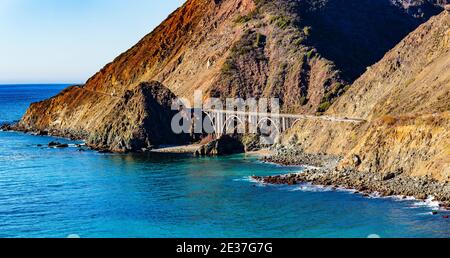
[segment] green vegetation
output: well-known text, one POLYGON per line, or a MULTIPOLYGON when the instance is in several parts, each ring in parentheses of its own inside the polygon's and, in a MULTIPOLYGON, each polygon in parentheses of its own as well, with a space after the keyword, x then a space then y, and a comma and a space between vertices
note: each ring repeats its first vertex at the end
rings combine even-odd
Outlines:
POLYGON ((281 29, 284 29, 288 27, 292 22, 289 17, 283 16, 274 16, 269 19, 270 24, 274 24, 281 29))
POLYGON ((303 33, 306 37, 310 36, 312 28, 313 27, 308 26, 303 28, 303 33))
POLYGON ((303 41, 303 39, 302 38, 298 38, 294 40, 293 43, 295 46, 300 47, 302 45, 303 41))
POLYGON ((320 113, 324 113, 325 112, 331 107, 332 103, 328 102, 326 102, 322 103, 318 108, 318 112, 320 113))
POLYGON ((249 30, 242 36, 241 40, 236 43, 232 48, 231 50, 232 56, 241 56, 265 47, 266 41, 266 36, 264 35, 251 30, 249 30))
POLYGON ((342 83, 339 82, 335 84, 335 86, 330 91, 326 92, 318 109, 317 112, 322 113, 327 111, 337 98, 341 96, 346 92, 347 92, 350 87, 350 85, 346 85, 342 83))
POLYGON ((258 18, 258 16, 260 13, 260 8, 255 8, 253 11, 246 15, 240 15, 236 18, 234 22, 238 24, 244 24, 258 18))
POLYGON ((311 50, 307 52, 306 56, 308 60, 312 60, 311 59, 315 53, 314 49, 311 49, 311 50))
POLYGON ((239 15, 235 20, 234 22, 238 24, 243 24, 249 22, 252 18, 249 16, 248 15, 244 16, 239 15))
POLYGON ((300 98, 299 102, 301 106, 304 106, 308 104, 309 100, 307 97, 304 96, 300 98))
POLYGON ((222 72, 225 74, 231 74, 237 69, 232 59, 228 58, 225 62, 222 68, 222 72))
POLYGON ((229 75, 235 73, 237 69, 236 62, 237 58, 246 55, 252 55, 252 58, 255 58, 259 60, 263 60, 266 58, 263 50, 266 44, 266 36, 253 30, 249 30, 245 32, 245 33, 239 41, 235 43, 231 49, 230 56, 225 62, 222 68, 222 72, 229 75))
POLYGON ((336 98, 343 95, 350 87, 350 85, 346 85, 339 82, 338 82, 332 90, 326 93, 323 99, 323 102, 333 102, 335 98, 336 98))

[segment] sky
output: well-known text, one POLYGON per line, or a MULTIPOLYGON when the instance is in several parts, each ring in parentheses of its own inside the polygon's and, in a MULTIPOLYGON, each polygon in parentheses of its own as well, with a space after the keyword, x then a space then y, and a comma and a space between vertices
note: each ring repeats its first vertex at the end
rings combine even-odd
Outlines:
POLYGON ((159 24, 173 11, 184 3, 184 0, 0 0, 0 84, 17 83, 82 83, 121 53, 130 48, 159 24))

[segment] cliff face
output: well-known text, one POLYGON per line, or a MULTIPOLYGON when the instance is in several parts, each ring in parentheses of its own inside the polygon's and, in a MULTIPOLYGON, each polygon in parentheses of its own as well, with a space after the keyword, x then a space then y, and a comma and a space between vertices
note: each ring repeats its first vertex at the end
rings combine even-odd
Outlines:
MULTIPOLYGON (((87 81, 83 86, 71 87, 49 100, 33 104, 19 124, 20 130, 49 131, 53 134, 91 140, 91 145, 114 150, 132 149, 136 138, 141 148, 144 139, 155 138, 154 142, 167 143, 172 139, 149 134, 154 127, 145 128, 145 135, 132 133, 134 129, 117 121, 118 117, 129 120, 136 127, 148 126, 140 117, 124 117, 120 114, 133 113, 123 98, 129 92, 135 92, 143 82, 157 81, 177 96, 191 98, 194 90, 201 90, 208 95, 220 97, 280 97, 283 112, 315 114, 317 110, 323 111, 349 88, 350 83, 411 31, 440 9, 433 1, 414 1, 409 5, 389 0, 365 0, 357 1, 335 0, 188 0, 185 4, 168 17, 163 23, 129 50, 122 54, 87 81), (420 15, 413 9, 420 9, 420 15)), ((140 112, 145 113, 146 104, 140 103, 140 112)), ((132 98, 134 101, 145 101, 145 96, 132 98)))
POLYGON ((450 109, 450 71, 450 18, 447 11, 434 17, 428 22, 420 26, 415 32, 410 34, 398 45, 387 53, 382 61, 368 68, 367 72, 356 81, 345 95, 338 99, 328 112, 332 114, 338 114, 351 117, 358 117, 370 120, 385 115, 420 114, 442 112, 450 109))
POLYGON ((388 173, 397 172, 415 176, 429 176, 442 181, 450 181, 450 139, 449 130, 450 92, 450 43, 450 14, 445 11, 431 19, 409 35, 392 50, 387 53, 383 59, 372 67, 354 83, 350 89, 332 105, 327 115, 365 118, 368 122, 353 128, 343 125, 336 126, 328 124, 305 122, 292 129, 284 138, 285 144, 295 135, 305 147, 305 151, 314 153, 323 152, 346 157, 339 167, 379 173, 388 173), (361 160, 360 165, 354 162, 355 157, 361 160), (311 132, 325 132, 312 136, 311 132))
POLYGON ((339 167, 345 168, 348 167, 355 168, 359 171, 365 171, 384 174, 389 173, 403 173, 412 176, 425 176, 442 181, 450 182, 450 111, 433 115, 411 116, 403 116, 395 117, 387 116, 373 122, 368 129, 350 152, 346 153, 346 157, 339 167), (355 156, 361 157, 361 164, 355 167, 353 160, 355 156))
POLYGON ((95 128, 88 138, 87 144, 96 148, 105 149, 109 149, 115 152, 138 151, 151 148, 153 146, 163 144, 178 144, 187 143, 190 138, 185 135, 179 135, 172 132, 171 125, 172 118, 178 111, 171 111, 172 100, 177 97, 169 90, 157 82, 152 82, 148 83, 142 83, 132 90, 127 91, 112 108, 112 110, 105 116, 103 121, 98 121, 95 128))

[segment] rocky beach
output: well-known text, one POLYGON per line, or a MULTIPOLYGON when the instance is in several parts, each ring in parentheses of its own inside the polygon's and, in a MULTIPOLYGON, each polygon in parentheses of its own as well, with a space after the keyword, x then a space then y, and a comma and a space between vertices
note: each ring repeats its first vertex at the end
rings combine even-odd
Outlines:
MULTIPOLYGON (((288 147, 279 147, 274 149, 273 155, 264 157, 260 160, 268 162, 279 164, 283 166, 305 166, 305 170, 300 173, 263 177, 254 175, 253 179, 265 184, 270 184, 279 185, 283 184, 290 185, 295 185, 303 183, 310 183, 314 185, 331 187, 335 189, 339 188, 354 189, 358 193, 364 196, 369 197, 374 195, 382 197, 395 196, 400 196, 405 199, 409 197, 413 197, 419 200, 431 200, 439 201, 442 208, 448 210, 450 209, 450 183, 439 181, 427 176, 421 177, 413 177, 401 172, 381 173, 363 172, 352 169, 339 169, 337 165, 342 158, 323 154, 305 154, 294 146, 288 147)), ((360 162, 357 157, 354 157, 356 163, 360 162)))

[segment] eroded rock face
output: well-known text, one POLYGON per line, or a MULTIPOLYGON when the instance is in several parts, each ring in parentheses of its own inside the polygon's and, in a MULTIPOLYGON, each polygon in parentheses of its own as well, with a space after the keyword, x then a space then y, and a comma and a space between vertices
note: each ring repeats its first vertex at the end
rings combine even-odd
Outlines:
POLYGON ((212 141, 202 146, 195 154, 197 156, 219 156, 235 154, 244 153, 245 151, 245 146, 238 137, 228 136, 230 135, 225 135, 220 138, 212 141))
POLYGON ((338 99, 329 111, 329 114, 338 114, 342 116, 355 117, 371 120, 387 115, 395 116, 407 114, 423 114, 444 112, 450 110, 450 75, 449 71, 450 63, 450 14, 445 11, 431 19, 405 38, 401 43, 387 53, 381 61, 369 68, 367 72, 356 81, 345 95, 338 99))
POLYGON ((103 121, 99 121, 98 125, 88 139, 87 144, 95 148, 105 149, 109 149, 115 152, 134 152, 152 148, 161 144, 180 144, 188 142, 189 138, 187 135, 174 133, 171 127, 171 123, 173 116, 178 112, 171 110, 172 101, 177 98, 173 93, 158 82, 151 82, 149 83, 142 83, 134 89, 127 91, 115 105, 110 113, 105 117, 103 121))
POLYGON ((123 152, 139 152, 161 144, 182 144, 189 141, 189 136, 182 134, 174 134, 171 128, 172 117, 178 112, 171 110, 172 100, 177 98, 171 91, 158 82, 149 82, 140 84, 132 90, 128 90, 120 96, 113 96, 91 91, 83 87, 70 87, 51 99, 32 104, 24 117, 13 129, 28 132, 46 132, 46 134, 75 139, 86 140, 88 145, 93 148, 104 151, 123 152))
POLYGON ((387 174, 398 171, 405 171, 407 175, 420 177, 429 176, 438 180, 443 181, 450 182, 450 112, 443 112, 445 113, 432 115, 392 117, 387 116, 373 122, 365 134, 358 142, 356 146, 347 154, 340 166, 342 168, 350 168, 359 171, 368 171, 374 173, 385 173, 387 174), (352 161, 352 155, 357 155, 361 157, 361 162, 357 167, 352 161))
POLYGON ((360 125, 336 124, 320 121, 304 121, 284 135, 283 143, 288 144, 290 139, 295 136, 297 144, 307 153, 323 153, 345 157, 339 167, 361 172, 385 174, 401 171, 406 175, 419 177, 430 176, 438 181, 450 182, 450 137, 449 133, 450 89, 450 40, 450 14, 445 11, 431 19, 408 36, 392 50, 388 52, 382 60, 372 67, 354 83, 347 93, 337 99, 336 103, 328 110, 327 115, 341 117, 356 117, 368 120, 360 125), (356 163, 354 159, 356 155, 360 158, 356 163))

